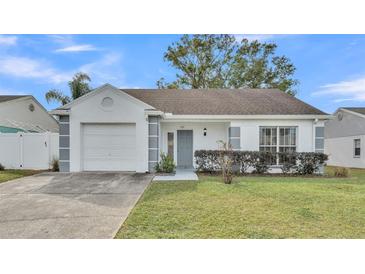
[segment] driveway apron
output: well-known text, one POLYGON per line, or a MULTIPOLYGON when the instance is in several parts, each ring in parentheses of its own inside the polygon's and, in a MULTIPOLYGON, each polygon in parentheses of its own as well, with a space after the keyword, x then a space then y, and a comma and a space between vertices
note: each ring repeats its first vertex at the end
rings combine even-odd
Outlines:
POLYGON ((82 172, 80 173, 44 173, 7 182, 0 184, 0 238, 64 238, 68 239, 75 238, 113 238, 115 234, 154 176, 147 174, 104 172, 82 172))

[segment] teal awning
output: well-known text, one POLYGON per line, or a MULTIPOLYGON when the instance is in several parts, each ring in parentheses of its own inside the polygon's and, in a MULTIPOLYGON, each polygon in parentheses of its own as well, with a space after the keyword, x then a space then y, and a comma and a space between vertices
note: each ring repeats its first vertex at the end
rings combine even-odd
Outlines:
POLYGON ((25 132, 23 129, 18 128, 14 128, 10 127, 0 126, 0 133, 10 133, 25 132))

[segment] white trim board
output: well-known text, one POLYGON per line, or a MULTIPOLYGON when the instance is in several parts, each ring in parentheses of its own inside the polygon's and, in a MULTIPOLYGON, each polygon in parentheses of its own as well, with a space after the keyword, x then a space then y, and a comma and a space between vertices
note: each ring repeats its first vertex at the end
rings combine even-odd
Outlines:
POLYGON ((69 109, 78 104, 84 101, 90 97, 95 95, 107 89, 111 90, 119 94, 122 94, 126 96, 132 100, 136 103, 142 105, 147 109, 155 109, 155 108, 136 98, 128 94, 122 90, 115 87, 107 83, 95 89, 84 95, 65 105, 59 108, 54 110, 55 111, 65 110, 69 109))
POLYGON ((338 108, 340 109, 336 110, 335 114, 336 114, 340 111, 343 111, 357 116, 363 118, 365 118, 365 115, 364 115, 360 113, 356 112, 343 108, 338 108))
POLYGON ((162 117, 164 118, 161 122, 190 121, 198 121, 202 122, 207 121, 220 121, 220 122, 224 121, 228 122, 232 120, 305 120, 326 119, 330 119, 333 115, 167 115, 167 114, 162 117))

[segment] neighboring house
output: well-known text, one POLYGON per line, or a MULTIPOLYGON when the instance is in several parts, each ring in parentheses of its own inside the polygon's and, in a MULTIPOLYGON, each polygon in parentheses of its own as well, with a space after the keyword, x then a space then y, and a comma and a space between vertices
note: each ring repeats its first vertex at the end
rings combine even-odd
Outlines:
POLYGON ((59 138, 58 134, 59 128, 57 120, 51 115, 47 111, 33 96, 28 95, 20 96, 7 95, 5 96, 0 96, 0 163, 8 169, 47 169, 51 167, 51 162, 53 158, 57 159, 59 151, 59 138))
POLYGON ((338 109, 334 114, 334 118, 325 123, 325 153, 329 155, 328 165, 361 168, 365 168, 365 113, 365 107, 359 108, 344 107, 338 109))
POLYGON ((233 149, 243 150, 324 152, 323 137, 324 121, 331 116, 281 91, 272 89, 247 89, 225 90, 218 89, 202 90, 143 90, 118 89, 110 85, 106 84, 64 106, 51 112, 55 115, 59 115, 60 125, 60 171, 73 171, 110 170, 143 172, 152 171, 159 158, 160 151, 170 154, 179 168, 192 168, 194 164, 193 157, 194 151, 200 149, 219 149, 217 141, 221 140, 232 144, 233 149))
POLYGON ((59 128, 58 123, 34 97, 30 95, 22 95, 18 96, 10 95, 0 95, 0 133, 34 132, 58 132, 59 128))

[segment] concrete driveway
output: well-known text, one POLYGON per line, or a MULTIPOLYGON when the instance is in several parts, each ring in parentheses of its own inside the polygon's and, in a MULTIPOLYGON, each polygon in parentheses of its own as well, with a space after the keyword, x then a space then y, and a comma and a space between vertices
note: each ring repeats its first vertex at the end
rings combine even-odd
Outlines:
POLYGON ((0 238, 113 238, 115 234, 150 182, 153 176, 145 174, 123 173, 85 172, 83 173, 44 173, 7 182, 0 184, 0 238))

